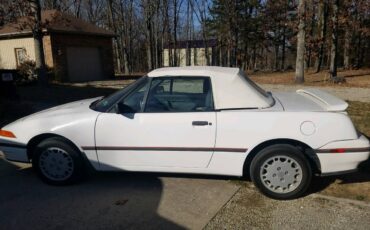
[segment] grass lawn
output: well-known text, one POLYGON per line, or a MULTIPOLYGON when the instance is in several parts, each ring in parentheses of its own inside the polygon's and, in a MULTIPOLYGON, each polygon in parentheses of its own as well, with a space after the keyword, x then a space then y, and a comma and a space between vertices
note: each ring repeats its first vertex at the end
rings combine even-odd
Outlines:
MULTIPOLYGON (((305 81, 304 85, 313 86, 350 87, 370 88, 370 69, 348 70, 338 70, 338 76, 346 78, 346 83, 336 84, 329 82, 329 75, 328 70, 324 70, 318 73, 314 73, 314 71, 310 69, 305 74, 305 81)), ((295 71, 286 71, 284 72, 280 72, 266 73, 262 72, 250 73, 248 74, 251 78, 254 81, 261 84, 282 84, 289 85, 294 83, 295 71)))
POLYGON ((361 131, 363 133, 370 137, 370 103, 358 102, 351 102, 353 101, 349 102, 348 101, 349 105, 348 112, 357 129, 361 131))

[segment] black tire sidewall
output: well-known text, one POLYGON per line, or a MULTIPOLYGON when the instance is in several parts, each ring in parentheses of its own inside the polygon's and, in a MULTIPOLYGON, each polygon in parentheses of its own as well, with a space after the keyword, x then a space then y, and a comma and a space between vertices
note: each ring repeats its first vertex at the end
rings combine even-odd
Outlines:
POLYGON ((39 177, 45 182, 52 185, 63 185, 72 184, 78 181, 82 178, 83 172, 83 163, 81 155, 79 151, 69 143, 59 138, 51 138, 41 142, 41 143, 37 145, 33 153, 32 163, 33 167, 36 171, 39 177), (39 164, 40 154, 50 147, 54 147, 62 149, 67 152, 67 154, 71 156, 73 160, 73 167, 74 165, 73 171, 70 177, 65 180, 60 181, 52 180, 44 175, 40 168, 39 164))
POLYGON ((275 145, 266 148, 259 152, 256 156, 252 161, 250 171, 251 178, 257 188, 265 195, 271 198, 281 200, 294 199, 302 196, 309 186, 311 181, 312 175, 312 171, 308 161, 306 159, 302 152, 297 148, 293 146, 287 145, 275 145), (300 166, 302 170, 302 180, 299 186, 295 190, 288 193, 283 194, 274 192, 265 187, 260 177, 260 170, 264 162, 269 158, 274 156, 287 156, 295 160, 300 166))

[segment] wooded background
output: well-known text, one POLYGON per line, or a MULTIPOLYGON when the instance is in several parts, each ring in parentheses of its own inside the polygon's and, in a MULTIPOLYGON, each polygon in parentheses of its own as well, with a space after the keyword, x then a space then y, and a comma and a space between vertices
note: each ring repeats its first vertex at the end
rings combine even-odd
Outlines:
MULTIPOLYGON (((254 71, 262 70, 271 71, 277 71, 289 69, 296 69, 296 82, 303 82, 304 69, 311 68, 317 71, 324 69, 330 69, 331 77, 336 78, 336 70, 338 66, 345 69, 358 68, 370 65, 370 0, 301 0, 297 1, 273 0, 113 0, 0 0, 0 26, 29 14, 30 5, 44 9, 56 9, 62 12, 67 12, 101 27, 109 29, 115 32, 114 47, 116 72, 127 74, 146 71, 163 66, 163 50, 166 45, 176 54, 178 41, 202 40, 207 48, 207 42, 212 39, 217 39, 217 64, 224 66, 236 66, 245 70, 254 71)), ((177 66, 179 62, 177 55, 170 55, 170 65, 177 66)))

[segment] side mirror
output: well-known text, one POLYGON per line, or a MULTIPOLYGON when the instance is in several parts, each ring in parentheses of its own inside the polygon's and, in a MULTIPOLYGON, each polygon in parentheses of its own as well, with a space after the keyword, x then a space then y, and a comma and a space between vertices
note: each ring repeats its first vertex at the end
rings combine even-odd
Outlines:
POLYGON ((133 113, 137 112, 129 106, 123 103, 118 103, 117 106, 117 112, 121 114, 133 113))

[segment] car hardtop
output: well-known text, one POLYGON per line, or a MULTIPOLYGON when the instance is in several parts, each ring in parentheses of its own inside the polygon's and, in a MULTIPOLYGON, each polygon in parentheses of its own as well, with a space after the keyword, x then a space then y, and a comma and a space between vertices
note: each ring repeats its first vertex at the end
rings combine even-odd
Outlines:
POLYGON ((228 109, 239 109, 244 108, 248 109, 253 108, 268 108, 274 105, 274 99, 270 94, 266 92, 246 76, 244 72, 238 68, 221 67, 211 66, 189 66, 187 67, 167 67, 156 69, 148 73, 147 76, 151 78, 166 77, 209 77, 211 81, 213 93, 213 97, 215 102, 215 109, 219 110, 228 109))

